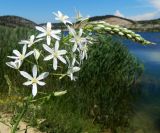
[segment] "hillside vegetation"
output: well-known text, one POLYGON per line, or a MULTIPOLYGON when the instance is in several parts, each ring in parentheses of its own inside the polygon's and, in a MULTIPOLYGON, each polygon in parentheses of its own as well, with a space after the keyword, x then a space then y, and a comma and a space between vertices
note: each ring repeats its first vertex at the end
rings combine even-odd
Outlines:
MULTIPOLYGON (((160 19, 151 20, 141 21, 135 21, 128 19, 111 15, 107 15, 103 16, 98 16, 90 17, 89 19, 90 23, 92 21, 104 21, 111 24, 116 25, 120 25, 120 26, 128 28, 135 31, 160 31, 160 19)), ((0 19, 0 25, 13 27, 17 27, 17 26, 33 28, 36 25, 41 25, 41 26, 45 25, 44 23, 40 24, 37 24, 34 22, 21 17, 15 16, 1 16, 0 19)), ((61 23, 53 23, 55 29, 60 28, 66 27, 61 23)))
MULTIPOLYGON (((26 119, 31 125, 36 126, 43 131, 48 131, 48 133, 80 133, 84 132, 91 133, 99 133, 104 129, 108 128, 115 132, 122 130, 123 132, 129 125, 130 117, 132 113, 132 88, 135 82, 139 75, 141 70, 139 62, 130 54, 126 47, 117 41, 113 41, 111 37, 99 36, 99 39, 89 50, 90 55, 88 60, 84 63, 82 68, 79 74, 79 79, 75 82, 71 82, 67 77, 60 81, 56 76, 52 76, 46 81, 48 86, 38 91, 44 92, 48 92, 52 90, 66 90, 69 92, 67 94, 59 98, 52 97, 48 101, 44 101, 41 106, 31 108, 26 116, 26 119), (42 123, 38 124, 39 118, 44 120, 42 123), (27 116, 34 116, 31 118, 27 116)), ((11 55, 13 49, 20 49, 18 42, 22 39, 27 39, 26 37, 35 33, 35 30, 27 28, 18 27, 16 28, 12 28, 4 26, 0 26, 0 36, 0 71, 1 69, 0 76, 1 83, 0 86, 0 93, 5 95, 10 94, 11 96, 15 96, 24 97, 30 93, 31 89, 24 88, 21 84, 23 83, 23 79, 14 71, 6 66, 5 63, 7 60, 7 55, 11 55)), ((8 105, 7 109, 12 108, 15 112, 21 109, 19 102, 14 102, 13 100, 9 100, 9 104, 6 103, 5 106, 8 105), (15 106, 19 108, 15 110, 15 106), (11 104, 11 102, 15 104, 11 104)), ((21 66, 29 70, 28 65, 21 66)), ((3 109, 1 105, 1 109, 3 109)))
POLYGON ((0 25, 4 26, 15 27, 19 27, 17 26, 22 27, 32 28, 37 25, 36 23, 32 21, 21 17, 15 16, 11 16, 7 15, 9 16, 0 16, 0 25))

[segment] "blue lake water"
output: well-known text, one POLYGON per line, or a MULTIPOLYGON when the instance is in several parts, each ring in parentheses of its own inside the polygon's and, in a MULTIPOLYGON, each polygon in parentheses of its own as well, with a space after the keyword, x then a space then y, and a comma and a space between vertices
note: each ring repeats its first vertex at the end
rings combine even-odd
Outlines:
POLYGON ((146 39, 148 40, 156 43, 156 45, 144 46, 141 45, 128 40, 124 41, 125 45, 129 48, 132 53, 138 57, 138 59, 139 59, 144 63, 145 69, 145 73, 148 73, 152 75, 150 76, 157 76, 155 77, 160 78, 160 32, 145 32, 143 33, 138 33, 140 34, 146 39))
POLYGON ((141 91, 141 95, 139 99, 136 104, 135 114, 133 117, 133 129, 137 130, 141 133, 160 133, 160 32, 144 32, 139 34, 148 40, 156 43, 156 45, 144 46, 141 45, 137 43, 127 40, 123 42, 129 49, 131 53, 137 57, 144 65, 144 72, 142 80, 143 86, 142 84, 141 91))

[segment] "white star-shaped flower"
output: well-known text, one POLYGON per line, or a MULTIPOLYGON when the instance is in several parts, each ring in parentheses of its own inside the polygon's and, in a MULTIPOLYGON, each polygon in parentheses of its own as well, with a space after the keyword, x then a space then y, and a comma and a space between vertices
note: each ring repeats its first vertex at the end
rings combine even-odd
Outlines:
POLYGON ((6 62, 6 65, 14 69, 19 69, 22 64, 22 61, 18 60, 14 61, 8 62, 6 62))
POLYGON ((32 76, 26 72, 24 71, 20 71, 20 74, 24 77, 28 79, 29 81, 23 83, 23 85, 27 86, 32 85, 32 92, 33 96, 36 96, 37 92, 37 84, 41 86, 44 86, 45 84, 46 83, 41 81, 41 80, 47 77, 49 74, 48 72, 45 72, 41 74, 38 76, 37 75, 37 67, 35 64, 32 69, 32 72, 33 76, 32 76))
POLYGON ((88 54, 87 56, 88 48, 87 44, 85 44, 81 46, 78 50, 80 54, 80 59, 82 60, 86 58, 87 60, 88 54))
POLYGON ((79 12, 81 11, 76 11, 76 18, 75 16, 76 21, 81 21, 81 22, 89 19, 89 16, 85 17, 83 17, 81 13, 79 12))
POLYGON ((87 39, 83 37, 82 38, 83 30, 84 29, 80 29, 78 35, 74 29, 68 26, 69 30, 73 37, 74 38, 69 39, 71 40, 69 41, 74 43, 74 45, 72 49, 73 53, 74 52, 77 50, 78 46, 81 47, 81 45, 87 42, 87 39))
POLYGON ((22 40, 18 43, 21 44, 28 45, 28 47, 30 47, 34 44, 42 40, 42 39, 35 40, 35 36, 34 35, 30 36, 30 39, 28 40, 22 40))
POLYGON ((43 45, 44 49, 50 53, 51 54, 44 58, 45 61, 53 59, 53 67, 55 71, 57 68, 58 61, 56 60, 58 59, 65 64, 66 64, 66 61, 62 56, 66 54, 68 52, 65 50, 59 50, 59 41, 56 41, 55 46, 54 48, 51 48, 44 44, 43 45))
POLYGON ((60 21, 64 23, 65 25, 67 23, 71 24, 73 23, 68 20, 70 18, 68 16, 64 15, 59 11, 57 12, 59 13, 52 13, 57 17, 55 19, 60 21))
POLYGON ((68 57, 66 57, 67 61, 69 65, 68 67, 67 76, 68 76, 72 79, 70 80, 76 80, 76 77, 72 75, 74 74, 74 73, 79 71, 80 69, 80 67, 75 66, 76 59, 74 57, 71 63, 68 57))
POLYGON ((15 56, 6 56, 9 58, 22 61, 26 58, 32 54, 33 54, 33 51, 31 51, 27 53, 26 54, 27 50, 27 45, 24 45, 22 51, 22 53, 21 53, 17 50, 13 50, 13 54, 14 52, 15 56))
POLYGON ((43 33, 40 33, 37 37, 37 38, 41 38, 46 36, 47 38, 47 45, 50 45, 51 41, 51 37, 57 40, 60 40, 60 37, 56 34, 60 34, 61 32, 61 30, 52 30, 52 27, 51 22, 48 22, 46 27, 42 27, 36 26, 36 29, 41 32, 43 33))

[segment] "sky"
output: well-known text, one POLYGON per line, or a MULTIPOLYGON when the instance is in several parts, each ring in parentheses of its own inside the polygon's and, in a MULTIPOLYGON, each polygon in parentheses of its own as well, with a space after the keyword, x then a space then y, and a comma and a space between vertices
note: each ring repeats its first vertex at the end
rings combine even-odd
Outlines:
POLYGON ((76 10, 80 11, 83 16, 88 16, 109 15, 115 15, 135 20, 147 20, 151 19, 160 18, 160 0, 0 0, 0 16, 7 15, 14 15, 23 17, 31 20, 37 23, 44 23, 49 21, 51 22, 55 22, 52 12, 57 12, 59 9, 62 13, 66 14, 72 18, 75 16, 75 12, 76 10))

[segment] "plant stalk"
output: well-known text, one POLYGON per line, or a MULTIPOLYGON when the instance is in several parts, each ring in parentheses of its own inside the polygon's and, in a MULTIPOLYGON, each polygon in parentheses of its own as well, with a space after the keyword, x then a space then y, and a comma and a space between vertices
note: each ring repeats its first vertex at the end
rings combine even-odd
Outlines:
POLYGON ((22 111, 18 117, 15 124, 13 126, 11 130, 11 133, 16 133, 17 129, 18 126, 23 117, 27 111, 28 107, 28 103, 26 102, 24 106, 22 111))

